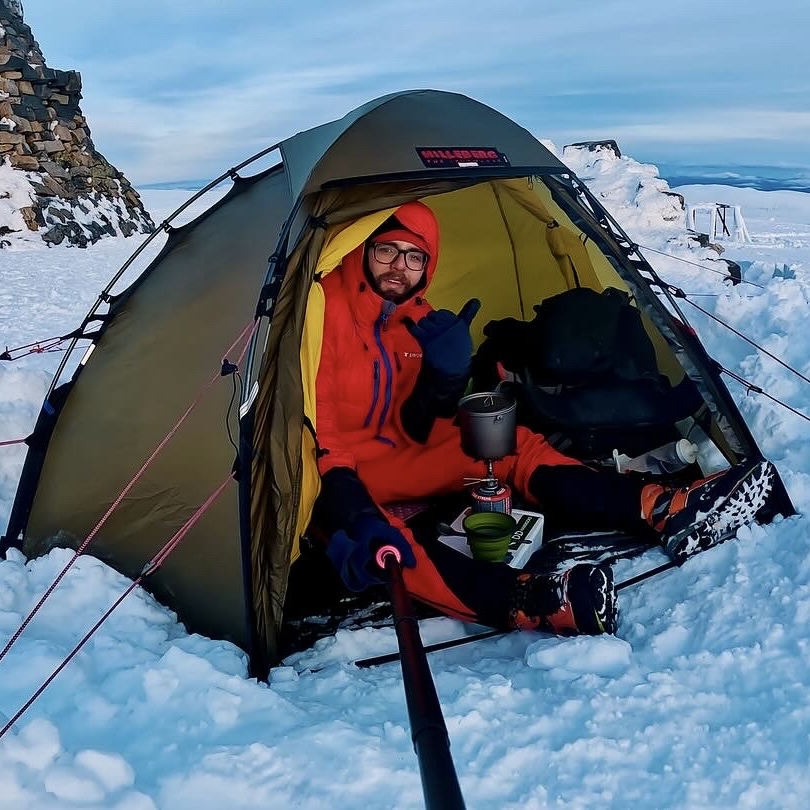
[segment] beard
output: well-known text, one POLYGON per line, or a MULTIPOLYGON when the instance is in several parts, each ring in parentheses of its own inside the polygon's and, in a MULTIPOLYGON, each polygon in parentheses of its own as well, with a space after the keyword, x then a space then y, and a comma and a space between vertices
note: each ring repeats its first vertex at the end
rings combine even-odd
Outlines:
POLYGON ((369 255, 365 253, 363 263, 363 271, 365 279, 373 291, 384 300, 399 304, 404 302, 426 287, 427 283, 427 274, 424 270, 417 280, 413 281, 413 273, 409 274, 389 267, 388 271, 375 278, 369 266, 369 255), (382 288, 386 281, 399 283, 395 286, 388 286, 384 289, 382 288))
POLYGON ((385 300, 391 301, 394 303, 400 303, 407 299, 413 293, 413 285, 409 285, 409 281, 407 277, 400 273, 393 272, 385 274, 374 280, 373 286, 376 293, 385 300), (385 282, 396 283, 395 287, 389 286, 384 288, 385 282))

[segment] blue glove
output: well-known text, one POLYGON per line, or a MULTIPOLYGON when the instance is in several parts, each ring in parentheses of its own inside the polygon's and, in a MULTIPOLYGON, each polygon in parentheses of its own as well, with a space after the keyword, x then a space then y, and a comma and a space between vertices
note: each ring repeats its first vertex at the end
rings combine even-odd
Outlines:
POLYGON ((363 516, 353 525, 351 538, 343 529, 335 532, 330 539, 326 552, 338 571, 343 581, 350 590, 357 592, 384 581, 383 570, 375 562, 375 555, 382 546, 389 545, 394 546, 401 554, 401 566, 412 567, 416 565, 416 560, 410 545, 400 531, 380 517, 370 516, 363 516))
POLYGON ((423 361, 441 374, 454 377, 465 377, 469 374, 473 345, 469 330, 472 320, 478 312, 481 302, 474 298, 466 303, 457 316, 449 310, 434 310, 415 323, 409 318, 405 319, 405 325, 423 349, 423 361))

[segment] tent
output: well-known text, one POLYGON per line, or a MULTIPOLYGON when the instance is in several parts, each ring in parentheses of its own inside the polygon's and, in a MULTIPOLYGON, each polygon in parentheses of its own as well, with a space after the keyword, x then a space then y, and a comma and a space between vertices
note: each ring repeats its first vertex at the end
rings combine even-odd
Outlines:
MULTIPOLYGON (((319 487, 314 460, 317 423, 312 392, 319 356, 323 301, 317 277, 333 268, 404 200, 421 199, 436 212, 442 232, 442 256, 429 296, 433 306, 457 309, 473 294, 484 301, 473 338, 480 343, 482 324, 502 317, 531 318, 532 305, 579 282, 598 291, 610 286, 630 292, 643 316, 661 370, 674 384, 688 375, 700 391, 711 441, 729 463, 762 455, 706 352, 671 301, 669 308, 651 291, 658 278, 627 237, 574 174, 526 130, 492 108, 459 94, 419 89, 387 95, 363 105, 341 119, 295 135, 275 146, 280 162, 253 177, 230 170, 231 191, 190 224, 170 231, 164 248, 134 283, 118 294, 105 293, 80 327, 92 345, 68 380, 55 379, 34 430, 3 545, 20 547, 31 557, 58 545, 77 546, 114 506, 88 550, 132 578, 234 469, 236 479, 193 526, 179 547, 148 582, 158 598, 177 611, 190 630, 233 641, 249 652, 254 672, 261 673, 276 659, 289 575, 319 487), (207 381, 218 374, 225 352, 247 328, 251 338, 240 367, 242 390, 235 413, 233 375, 225 374, 201 395, 207 381), (123 498, 119 495, 192 403, 197 404, 123 498)), ((794 512, 781 484, 773 511, 794 512)), ((232 362, 241 351, 238 344, 227 357, 232 362)))

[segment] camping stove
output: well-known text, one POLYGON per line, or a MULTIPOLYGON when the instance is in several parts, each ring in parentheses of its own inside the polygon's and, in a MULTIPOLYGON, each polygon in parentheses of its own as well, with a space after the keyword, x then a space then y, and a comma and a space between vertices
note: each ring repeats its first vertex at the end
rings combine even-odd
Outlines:
POLYGON ((511 489, 507 484, 499 482, 494 474, 493 465, 493 460, 486 460, 487 466, 487 474, 486 478, 472 482, 471 494, 472 500, 472 511, 477 512, 494 512, 511 513, 511 489))
POLYGON ((458 417, 461 434, 462 449, 470 458, 486 463, 486 473, 484 478, 467 478, 464 483, 471 487, 472 509, 477 512, 511 512, 511 490, 507 484, 499 482, 494 473, 494 462, 515 452, 516 442, 515 402, 500 391, 476 393, 463 398, 459 403, 458 417))

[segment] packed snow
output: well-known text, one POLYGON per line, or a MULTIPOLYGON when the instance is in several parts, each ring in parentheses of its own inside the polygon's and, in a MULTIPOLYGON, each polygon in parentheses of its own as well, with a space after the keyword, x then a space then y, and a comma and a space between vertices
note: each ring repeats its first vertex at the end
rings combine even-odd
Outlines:
MULTIPOLYGON (((450 736, 454 761, 468 808, 805 808, 810 800, 810 664, 810 545, 803 517, 742 529, 736 542, 729 542, 622 594, 618 635, 563 639, 540 633, 511 634, 432 654, 430 662, 450 736)), ((187 634, 172 613, 136 588, 0 742, 0 808, 114 808, 124 810, 203 808, 420 808, 424 804, 398 663, 360 670, 352 661, 396 649, 392 628, 343 630, 274 668, 266 684, 247 678, 245 653, 228 643, 187 634)), ((810 194, 762 191, 715 186, 678 188, 687 201, 741 204, 753 242, 723 242, 723 255, 742 266, 745 284, 732 285, 717 252, 689 240, 680 206, 654 168, 602 151, 566 150, 564 157, 627 231, 666 280, 688 292, 701 307, 743 332, 805 376, 810 375, 810 336, 806 328, 810 282, 810 194)), ((71 330, 138 242, 114 237, 84 250, 29 244, 0 254, 0 341, 11 347, 71 330)), ((89 555, 73 568, 0 664, 0 725, 16 713, 130 582, 89 555)), ((733 381, 728 383, 756 437, 780 471, 799 513, 810 507, 810 454, 806 419, 733 381)), ((808 383, 683 301, 681 307, 719 363, 799 411, 810 414, 808 383)), ((0 443, 29 433, 60 355, 38 354, 0 365, 0 443)), ((4 645, 70 557, 59 549, 29 563, 16 551, 0 564, 0 645, 4 645)), ((24 457, 21 445, 0 447, 0 528, 6 522, 24 457)), ((145 202, 157 223, 189 192, 143 191, 145 202)), ((455 620, 426 620, 422 638, 429 643, 464 631, 455 620)), ((665 561, 662 554, 651 550, 643 559, 617 565, 618 578, 665 561)))
MULTIPOLYGON (((0 162, 0 241, 0 247, 8 248, 12 245, 8 235, 29 233, 20 209, 31 206, 35 198, 35 192, 29 181, 29 173, 14 169, 7 159, 0 162)), ((0 123, 4 123, 8 119, 2 118, 0 123)))

